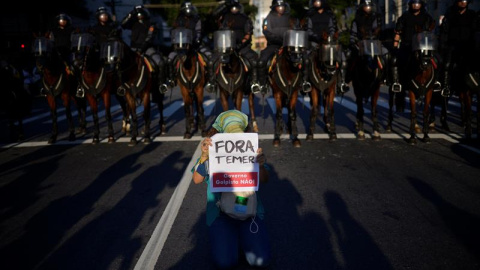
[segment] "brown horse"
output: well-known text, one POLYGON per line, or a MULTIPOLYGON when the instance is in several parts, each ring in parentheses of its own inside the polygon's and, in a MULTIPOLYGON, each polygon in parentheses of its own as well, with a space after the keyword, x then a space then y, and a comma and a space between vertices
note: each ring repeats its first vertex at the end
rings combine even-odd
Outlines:
POLYGON ((220 98, 223 111, 226 111, 230 109, 229 101, 230 97, 234 108, 241 111, 243 98, 246 95, 248 99, 250 119, 250 124, 252 132, 258 132, 258 126, 255 115, 254 104, 254 95, 248 86, 250 73, 249 70, 253 71, 253 67, 249 67, 248 60, 246 60, 234 49, 235 45, 235 39, 234 32, 230 30, 219 30, 214 33, 214 47, 217 58, 214 62, 215 67, 216 81, 219 88, 220 98))
POLYGON ((55 143, 58 135, 57 110, 57 105, 56 98, 60 96, 66 111, 66 115, 68 123, 69 135, 69 140, 73 141, 76 139, 74 123, 71 110, 71 102, 75 103, 78 109, 80 126, 79 133, 86 134, 86 104, 83 100, 75 98, 75 93, 76 81, 74 76, 68 67, 62 61, 58 53, 53 50, 53 42, 49 39, 45 37, 36 37, 33 47, 36 60, 36 65, 41 74, 43 87, 42 91, 46 96, 50 110, 53 124, 52 127, 52 134, 48 141, 49 144, 55 143))
POLYGON ((326 35, 325 35, 322 43, 317 45, 312 52, 310 56, 309 75, 310 81, 312 84, 312 91, 309 93, 312 110, 310 116, 310 127, 307 134, 307 140, 313 140, 316 120, 319 112, 320 103, 319 100, 323 97, 325 131, 329 133, 329 138, 331 141, 337 139, 334 118, 334 103, 336 84, 339 74, 339 65, 341 62, 341 45, 326 35))
POLYGON ((143 133, 144 137, 144 143, 147 144, 151 142, 150 133, 151 113, 150 94, 153 83, 153 79, 151 65, 146 58, 135 52, 119 38, 113 38, 108 40, 106 44, 102 48, 102 55, 106 56, 105 62, 113 67, 113 71, 115 74, 114 86, 116 82, 125 89, 125 98, 127 103, 127 107, 132 120, 131 140, 128 146, 133 146, 137 144, 138 128, 138 117, 136 111, 137 107, 136 104, 137 98, 140 99, 144 109, 143 113, 144 125, 143 133))
POLYGON ((204 96, 205 74, 205 61, 200 53, 192 47, 192 33, 190 29, 179 27, 172 31, 172 43, 177 55, 174 61, 175 73, 178 74, 176 80, 180 88, 184 103, 184 107, 186 130, 184 134, 184 139, 190 139, 192 136, 192 130, 195 126, 194 111, 194 106, 197 113, 196 122, 201 132, 202 137, 206 136, 206 127, 203 103, 204 96))
POLYGON ((302 75, 303 55, 307 46, 308 38, 306 31, 300 30, 288 30, 285 35, 284 44, 275 54, 269 69, 269 79, 276 105, 276 117, 274 138, 273 145, 277 148, 280 144, 280 136, 283 130, 284 126, 282 111, 283 107, 287 107, 288 113, 287 129, 292 138, 292 142, 295 147, 300 147, 301 143, 298 137, 298 131, 296 123, 296 105, 298 97, 298 92, 302 85, 302 75))
POLYGON ((408 70, 409 74, 410 82, 408 86, 411 111, 410 131, 410 138, 407 140, 409 144, 417 144, 416 133, 423 132, 423 141, 429 144, 430 140, 428 135, 429 131, 429 125, 430 103, 432 99, 436 68, 435 65, 434 53, 437 47, 437 41, 436 37, 432 32, 424 31, 416 34, 413 39, 412 46, 412 55, 408 70), (423 128, 421 131, 417 123, 417 100, 423 100, 423 128))

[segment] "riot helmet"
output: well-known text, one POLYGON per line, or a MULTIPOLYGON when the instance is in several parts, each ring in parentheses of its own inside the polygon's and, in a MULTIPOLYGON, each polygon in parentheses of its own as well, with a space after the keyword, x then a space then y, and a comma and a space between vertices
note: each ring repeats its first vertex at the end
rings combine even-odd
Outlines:
POLYGON ((276 12, 280 14, 285 14, 283 13, 289 12, 289 4, 282 0, 272 0, 272 2, 271 9, 276 11, 276 12))
POLYGON ((106 7, 99 7, 96 12, 96 16, 97 20, 104 23, 108 22, 111 18, 111 16, 106 7))
POLYGON ((326 4, 326 0, 311 0, 310 3, 310 8, 312 8, 316 10, 324 9, 326 4))
POLYGON ((423 0, 409 0, 408 3, 408 9, 415 12, 425 8, 425 1, 423 0))
POLYGON ((196 16, 198 13, 197 8, 189 1, 185 1, 181 4, 180 11, 183 15, 190 17, 193 16, 196 16))
POLYGON ((462 10, 466 9, 470 3, 470 0, 455 0, 455 4, 454 5, 458 8, 456 9, 462 10))
POLYGON ((66 26, 71 24, 71 19, 68 15, 64 13, 60 13, 60 14, 56 16, 56 20, 57 24, 61 27, 66 27, 66 26))
POLYGON ((140 21, 144 20, 148 20, 150 16, 149 12, 142 6, 144 5, 139 5, 134 8, 136 17, 140 21))
POLYGON ((361 0, 360 2, 359 9, 361 9, 364 13, 368 14, 372 14, 376 12, 376 5, 371 1, 373 0, 361 0))

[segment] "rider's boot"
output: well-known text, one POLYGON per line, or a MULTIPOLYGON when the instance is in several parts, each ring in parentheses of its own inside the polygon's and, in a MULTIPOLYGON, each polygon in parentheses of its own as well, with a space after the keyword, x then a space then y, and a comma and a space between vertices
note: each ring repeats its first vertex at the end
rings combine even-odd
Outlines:
POLYGON ((309 80, 309 76, 308 72, 309 62, 308 58, 304 58, 304 66, 302 70, 303 80, 302 87, 301 91, 304 93, 308 93, 311 92, 312 88, 310 83, 309 80))
POLYGON ((260 87, 260 92, 264 95, 268 93, 267 77, 266 66, 263 61, 259 61, 257 64, 256 71, 258 80, 260 87))
POLYGON ((78 85, 76 93, 76 97, 80 98, 84 98, 85 95, 85 91, 82 86, 78 85))
POLYGON ((168 91, 169 87, 170 74, 170 60, 168 60, 166 64, 167 76, 165 76, 165 70, 163 67, 159 67, 158 73, 159 91, 161 94, 165 94, 168 91))
POLYGON ((209 60, 207 67, 208 71, 208 81, 205 87, 206 91, 210 93, 214 93, 216 90, 216 82, 215 84, 216 75, 214 71, 214 62, 213 60, 209 60))
POLYGON ((120 83, 120 85, 117 89, 117 95, 119 96, 123 96, 121 97, 125 96, 126 92, 126 89, 127 91, 124 81, 123 83, 122 75, 119 71, 117 75, 118 77, 118 79, 120 83))
POLYGON ((255 62, 253 62, 251 70, 252 74, 252 79, 251 92, 254 94, 256 94, 260 92, 261 91, 261 87, 258 81, 258 74, 257 63, 255 62))

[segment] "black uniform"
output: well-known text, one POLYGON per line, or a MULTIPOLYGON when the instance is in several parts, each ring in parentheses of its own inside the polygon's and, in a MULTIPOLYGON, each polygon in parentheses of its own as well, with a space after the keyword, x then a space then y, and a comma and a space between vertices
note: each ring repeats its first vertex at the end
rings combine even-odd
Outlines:
POLYGON ((470 73, 476 67, 473 65, 478 65, 478 60, 470 61, 475 52, 475 38, 477 14, 473 11, 466 8, 462 14, 461 10, 455 3, 448 11, 442 21, 440 32, 440 42, 445 63, 444 70, 444 86, 448 93, 450 82, 456 82, 457 84, 455 88, 462 89, 464 80, 463 77, 466 73, 470 73), (450 81, 450 74, 455 74, 454 79, 450 81))
POLYGON ((69 67, 72 63, 71 42, 71 36, 74 30, 69 23, 63 28, 59 26, 51 30, 50 37, 54 44, 54 49, 56 53, 58 53, 62 61, 69 67))

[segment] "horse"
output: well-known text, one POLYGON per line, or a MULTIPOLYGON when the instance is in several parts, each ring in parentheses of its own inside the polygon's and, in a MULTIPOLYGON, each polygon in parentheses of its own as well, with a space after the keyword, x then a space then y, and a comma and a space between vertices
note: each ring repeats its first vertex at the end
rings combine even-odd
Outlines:
POLYGON ((143 114, 144 124, 143 135, 145 144, 151 143, 150 133, 151 113, 150 95, 154 79, 152 66, 148 59, 133 50, 118 37, 111 37, 102 47, 101 55, 105 57, 103 60, 112 67, 114 74, 114 81, 113 85, 118 86, 117 94, 124 95, 127 104, 127 108, 132 119, 131 136, 129 146, 133 146, 137 144, 138 128, 138 117, 136 111, 136 98, 140 99, 144 108, 143 114))
POLYGON ((310 81, 312 84, 312 91, 308 93, 310 97, 310 102, 312 109, 310 116, 310 126, 306 137, 307 141, 313 140, 316 120, 319 112, 319 100, 323 98, 325 131, 329 134, 329 139, 332 141, 337 139, 334 117, 334 102, 336 85, 339 74, 339 64, 341 61, 341 46, 329 36, 325 34, 322 43, 317 45, 313 50, 310 56, 309 75, 310 81))
POLYGON ((287 129, 292 138, 293 147, 300 147, 301 143, 298 137, 298 130, 296 124, 296 104, 298 97, 298 93, 302 85, 302 77, 303 55, 308 45, 308 37, 307 32, 302 30, 290 29, 285 33, 283 46, 276 52, 271 62, 269 69, 269 80, 276 106, 276 113, 275 130, 273 144, 277 148, 280 144, 280 136, 283 130, 284 126, 282 111, 283 107, 287 107, 288 113, 287 129))
POLYGON ((475 36, 475 49, 473 55, 468 62, 470 69, 465 72, 464 79, 465 84, 466 87, 464 91, 460 91, 461 109, 462 117, 462 121, 464 125, 465 138, 468 140, 471 140, 473 131, 472 128, 472 110, 473 96, 477 94, 477 101, 476 108, 477 106, 476 116, 477 128, 476 130, 477 140, 479 140, 480 130, 480 115, 479 104, 478 100, 480 97, 480 68, 477 62, 480 56, 480 32, 477 32, 475 36))
POLYGON ((177 85, 179 85, 184 103, 184 107, 186 130, 184 134, 184 139, 190 139, 192 136, 192 128, 194 128, 194 104, 196 111, 196 122, 201 131, 201 136, 205 137, 207 132, 203 105, 205 78, 205 68, 206 64, 202 55, 192 47, 192 30, 182 27, 178 27, 172 31, 172 42, 174 49, 177 53, 177 57, 173 62, 175 66, 177 85))
POLYGON ((32 97, 29 91, 24 88, 23 75, 11 64, 6 60, 0 60, 0 80, 2 83, 2 99, 0 99, 0 108, 5 111, 8 120, 10 135, 10 139, 13 141, 20 141, 24 140, 23 119, 31 113, 32 105, 32 97), (17 121, 18 126, 14 126, 17 121))
POLYGON ((79 113, 79 133, 86 134, 86 102, 75 97, 76 80, 69 67, 63 62, 58 53, 53 50, 53 41, 46 37, 48 34, 44 37, 36 37, 32 46, 35 57, 36 66, 40 73, 42 78, 42 83, 43 87, 42 92, 46 97, 49 106, 52 119, 52 133, 47 144, 52 144, 56 142, 58 134, 57 111, 57 105, 56 98, 60 97, 66 110, 66 114, 69 133, 68 140, 73 141, 76 139, 74 123, 71 110, 71 101, 76 105, 79 113))
POLYGON ((380 40, 373 38, 368 39, 359 40, 358 47, 359 48, 358 55, 351 66, 352 72, 352 83, 356 100, 357 109, 356 116, 355 128, 357 131, 357 139, 361 140, 365 140, 364 121, 364 104, 371 98, 371 114, 373 129, 372 139, 376 141, 381 139, 379 122, 377 116, 377 103, 380 93, 380 87, 386 76, 386 62, 382 56, 386 54, 386 50, 383 46, 380 40))
POLYGON ((250 80, 250 71, 255 72, 249 62, 250 61, 244 59, 235 48, 235 35, 234 31, 226 29, 225 30, 221 29, 214 32, 214 48, 219 58, 214 62, 215 68, 216 80, 219 90, 221 103, 223 111, 227 111, 229 108, 229 100, 230 96, 235 109, 241 111, 242 107, 243 96, 246 95, 248 99, 250 119, 250 125, 253 132, 258 132, 258 126, 255 115, 254 104, 254 94, 247 85, 250 80))
POLYGON ((434 57, 437 46, 437 41, 436 37, 432 32, 426 31, 415 33, 412 43, 412 51, 413 55, 410 59, 408 68, 409 74, 408 73, 409 82, 408 86, 411 111, 410 128, 410 138, 406 140, 408 143, 413 145, 417 143, 416 137, 416 133, 423 132, 423 141, 429 144, 430 140, 428 134, 429 132, 430 104, 433 94, 433 90, 435 78, 436 64, 434 57), (418 99, 423 101, 423 128, 421 131, 417 124, 417 113, 416 109, 418 99))
MULTIPOLYGON (((77 96, 82 97, 86 97, 91 109, 94 122, 94 133, 92 143, 95 144, 99 142, 99 135, 100 131, 98 113, 98 100, 102 98, 105 108, 105 118, 107 123, 108 133, 108 143, 115 142, 112 118, 111 113, 111 99, 113 84, 113 72, 101 61, 100 46, 95 44, 94 36, 89 33, 74 33, 72 36, 72 50, 74 55, 73 68, 78 81, 77 96)), ((123 128, 126 129, 125 123, 127 123, 129 116, 124 99, 116 95, 116 97, 123 111, 123 128)))

